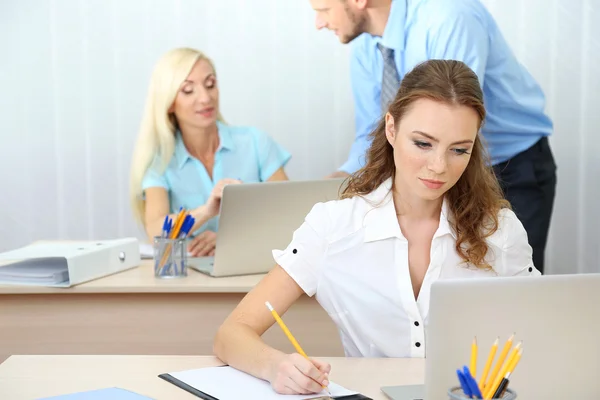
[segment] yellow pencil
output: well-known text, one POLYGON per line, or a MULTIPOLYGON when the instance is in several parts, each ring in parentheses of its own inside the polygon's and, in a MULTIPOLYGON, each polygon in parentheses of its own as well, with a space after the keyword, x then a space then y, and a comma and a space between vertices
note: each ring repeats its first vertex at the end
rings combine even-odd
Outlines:
POLYGON ((483 393, 484 389, 484 384, 489 372, 499 344, 499 338, 497 338, 491 347, 489 355, 483 370, 481 378, 478 385, 481 392, 483 393))
POLYGON ((507 372, 508 374, 512 374, 516 368, 517 365, 521 358, 523 353, 523 349, 521 347, 518 352, 509 366, 507 372))
POLYGON ((476 379, 476 373, 477 353, 478 353, 477 342, 476 337, 474 337, 472 344, 471 350, 470 371, 471 374, 474 379, 476 379))
POLYGON ((490 386, 497 376, 499 371, 502 366, 509 351, 512 346, 513 341, 515 336, 514 332, 505 344, 497 362, 489 377, 487 382, 484 385, 484 390, 490 386))
MULTIPOLYGON (((270 311, 277 322, 294 347, 297 352, 307 359, 309 358, 287 327, 276 311, 268 301, 264 303, 270 311)), ((323 388, 330 394, 331 394, 326 386, 322 385, 323 388)))
POLYGON ((171 232, 170 238, 173 239, 177 238, 179 234, 180 229, 185 219, 186 210, 182 208, 179 213, 175 221, 175 224, 171 232))
POLYGON ((515 360, 523 342, 519 342, 512 351, 510 356, 507 361, 502 368, 500 372, 495 378, 493 382, 490 386, 486 386, 484 397, 484 399, 491 399, 491 397, 495 392, 503 378, 506 374, 509 368, 515 360))

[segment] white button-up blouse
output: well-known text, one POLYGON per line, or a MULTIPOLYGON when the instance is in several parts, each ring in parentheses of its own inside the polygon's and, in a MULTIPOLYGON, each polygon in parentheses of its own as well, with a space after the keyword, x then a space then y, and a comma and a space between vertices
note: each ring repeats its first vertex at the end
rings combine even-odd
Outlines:
POLYGON ((489 271, 476 268, 463 261, 455 250, 456 237, 448 222, 448 207, 444 200, 439 225, 431 243, 430 263, 417 299, 414 295, 408 266, 408 243, 399 226, 392 197, 390 178, 368 195, 316 204, 306 217, 304 222, 295 232, 286 250, 273 250, 274 259, 297 283, 307 295, 314 296, 337 325, 346 356, 353 357, 425 357, 425 329, 427 322, 431 284, 439 279, 497 276, 542 275, 533 265, 531 248, 522 224, 511 210, 503 209, 499 215, 499 229, 487 239, 489 249, 485 259, 494 269, 489 271))

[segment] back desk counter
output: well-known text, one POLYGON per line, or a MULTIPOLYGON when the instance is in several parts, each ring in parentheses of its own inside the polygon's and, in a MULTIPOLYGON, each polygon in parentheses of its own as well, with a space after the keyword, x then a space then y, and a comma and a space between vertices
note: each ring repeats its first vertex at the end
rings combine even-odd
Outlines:
MULTIPOLYGON (((139 267, 65 289, 28 286, 0 286, 0 363, 11 355, 83 354, 88 355, 212 355, 212 342, 218 327, 250 289, 256 285, 264 275, 213 278, 190 269, 186 278, 165 280, 154 277, 151 261, 143 260, 139 267)), ((335 325, 314 299, 304 296, 282 317, 309 356, 344 356, 335 325)), ((276 323, 265 335, 266 342, 288 352, 295 351, 276 323)))

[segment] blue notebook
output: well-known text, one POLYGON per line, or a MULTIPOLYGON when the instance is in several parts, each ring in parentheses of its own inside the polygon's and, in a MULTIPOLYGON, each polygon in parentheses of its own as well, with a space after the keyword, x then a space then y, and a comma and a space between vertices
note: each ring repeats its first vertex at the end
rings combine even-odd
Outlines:
POLYGON ((38 400, 108 400, 106 399, 115 400, 155 400, 121 388, 106 388, 97 390, 75 393, 40 399, 38 400))

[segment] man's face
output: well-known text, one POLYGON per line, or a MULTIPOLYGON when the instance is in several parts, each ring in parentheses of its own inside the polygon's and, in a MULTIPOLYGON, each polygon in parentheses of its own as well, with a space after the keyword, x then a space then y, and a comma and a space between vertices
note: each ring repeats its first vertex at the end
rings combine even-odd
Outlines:
POLYGON ((365 31, 366 17, 360 6, 361 2, 357 2, 354 0, 310 0, 311 5, 316 13, 316 17, 315 22, 317 29, 326 28, 333 31, 338 37, 341 43, 346 44, 353 40, 365 31))

